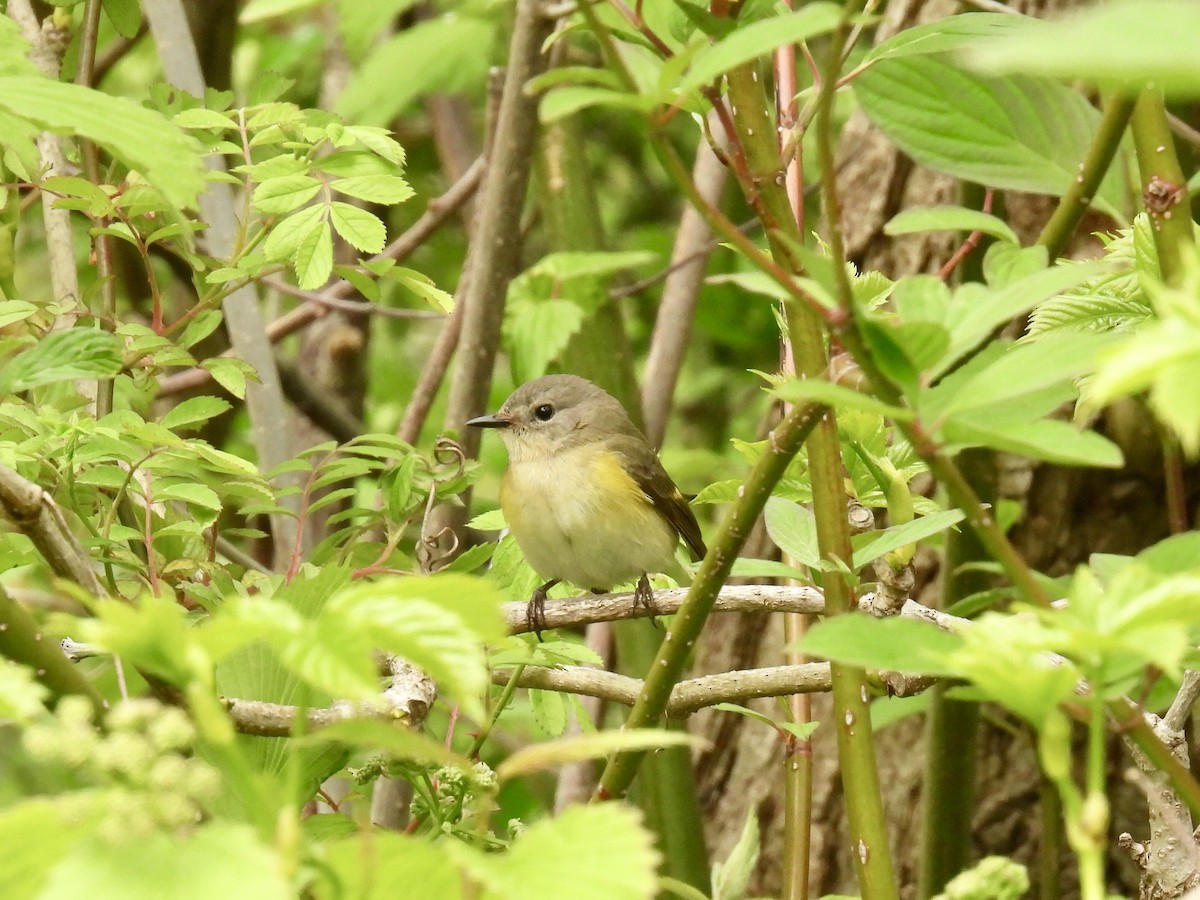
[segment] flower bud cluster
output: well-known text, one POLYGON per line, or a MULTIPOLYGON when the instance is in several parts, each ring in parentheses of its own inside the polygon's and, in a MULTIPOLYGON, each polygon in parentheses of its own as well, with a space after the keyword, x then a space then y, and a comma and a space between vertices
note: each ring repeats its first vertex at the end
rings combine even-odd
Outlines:
POLYGON ((126 700, 115 705, 105 718, 103 731, 92 720, 92 705, 82 697, 65 697, 58 705, 52 719, 27 727, 22 738, 26 752, 37 761, 68 766, 88 788, 61 797, 64 810, 71 818, 87 818, 98 813, 100 833, 113 842, 143 837, 158 830, 181 832, 193 827, 216 798, 220 788, 219 773, 207 763, 190 755, 196 732, 184 711, 147 699, 126 700))

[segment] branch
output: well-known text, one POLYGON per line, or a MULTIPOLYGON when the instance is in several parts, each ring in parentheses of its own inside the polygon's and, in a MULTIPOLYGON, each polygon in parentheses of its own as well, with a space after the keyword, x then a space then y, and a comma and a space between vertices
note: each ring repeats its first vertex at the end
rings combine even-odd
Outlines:
MULTIPOLYGON (((331 707, 306 710, 304 731, 311 731, 343 721, 366 718, 399 723, 411 728, 420 727, 437 696, 436 686, 428 676, 409 664, 394 657, 389 657, 387 663, 392 682, 380 696, 380 702, 354 704, 347 701, 337 701, 331 707)), ((268 737, 286 737, 293 733, 300 714, 299 708, 277 703, 224 697, 220 699, 240 733, 268 737)))
MULTIPOLYGON (((727 514, 665 638, 648 676, 643 690, 626 721, 626 728, 646 727, 656 721, 666 709, 673 685, 679 680, 692 649, 725 581, 772 489, 782 476, 788 464, 826 411, 825 407, 814 404, 796 406, 767 437, 765 450, 744 483, 737 499, 727 514)), ((602 799, 623 795, 632 781, 642 757, 642 753, 624 753, 610 758, 595 796, 602 799)))
POLYGON ((82 695, 90 700, 97 714, 104 708, 105 702, 94 686, 65 656, 55 641, 46 640, 39 625, 26 609, 14 600, 0 586, 0 656, 14 661, 31 669, 39 682, 49 689, 54 700, 69 694, 82 695))
MULTIPOLYGON (((792 612, 819 614, 824 613, 824 599, 820 591, 810 587, 787 587, 756 585, 724 585, 713 602, 713 612, 792 612)), ((588 595, 546 602, 543 628, 572 628, 602 622, 645 618, 648 614, 643 605, 636 602, 634 593, 588 595)), ((689 588, 658 589, 654 593, 655 614, 673 615, 681 609, 689 592, 689 588)), ((526 602, 510 602, 503 605, 503 612, 509 634, 529 633, 526 602)))
POLYGON ((47 491, 0 463, 0 506, 11 522, 29 538, 55 574, 79 585, 92 596, 101 597, 107 595, 93 567, 92 559, 81 543, 67 525, 61 510, 47 491))
MULTIPOLYGON (((669 718, 683 718, 699 710, 724 702, 743 702, 752 698, 782 696, 798 693, 816 693, 831 690, 830 664, 823 662, 732 671, 680 681, 673 687, 664 714, 669 718)), ((641 680, 600 669, 578 666, 546 668, 527 665, 516 681, 518 687, 582 694, 630 706, 634 705, 644 686, 641 680)), ((493 684, 507 684, 512 676, 512 669, 493 670, 493 684)))
MULTIPOLYGON (((683 210, 672 251, 669 272, 665 282, 652 336, 643 381, 642 405, 647 438, 653 446, 661 446, 665 434, 677 380, 690 339, 695 312, 709 257, 715 247, 712 230, 696 207, 689 204, 683 210)), ((698 194, 712 207, 718 206, 727 181, 726 169, 703 135, 699 139, 692 176, 698 194)))

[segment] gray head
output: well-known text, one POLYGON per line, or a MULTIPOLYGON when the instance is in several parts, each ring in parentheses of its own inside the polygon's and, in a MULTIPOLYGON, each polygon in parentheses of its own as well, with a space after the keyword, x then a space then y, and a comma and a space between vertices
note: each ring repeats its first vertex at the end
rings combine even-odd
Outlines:
POLYGON ((620 435, 641 435, 618 400, 590 381, 575 375, 547 375, 522 385, 510 395, 496 414, 472 419, 466 425, 500 429, 512 461, 542 458, 585 444, 620 435))

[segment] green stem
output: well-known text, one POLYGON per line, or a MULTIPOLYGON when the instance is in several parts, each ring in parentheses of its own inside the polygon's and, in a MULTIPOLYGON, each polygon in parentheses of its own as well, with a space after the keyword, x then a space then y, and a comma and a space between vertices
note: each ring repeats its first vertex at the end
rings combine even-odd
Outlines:
POLYGON ((498 720, 511 701, 517 689, 520 678, 526 667, 523 663, 515 666, 510 677, 491 711, 490 717, 476 736, 466 754, 468 759, 476 759, 498 720))
POLYGON ((1038 900, 1061 900, 1061 857, 1064 837, 1062 817, 1063 813, 1061 801, 1056 788, 1052 782, 1043 775, 1039 786, 1039 816, 1040 824, 1038 900))
POLYGON ((67 695, 78 694, 90 700, 97 716, 101 715, 106 703, 95 687, 63 653, 57 641, 45 635, 32 615, 0 588, 0 655, 33 670, 38 681, 49 689, 54 702, 67 695))
MULTIPOLYGON (((96 260, 96 273, 99 286, 99 308, 93 312, 103 329, 115 331, 117 310, 115 271, 113 259, 113 238, 106 233, 93 237, 96 260)), ((98 36, 101 0, 86 0, 75 83, 87 87, 91 86, 98 36)), ((80 145, 85 177, 93 184, 99 186, 101 182, 98 146, 91 140, 81 138, 80 145)), ((96 382, 95 418, 99 419, 110 413, 113 407, 114 382, 110 377, 96 382)), ((103 226, 110 224, 106 218, 99 222, 103 226)))
POLYGON ((1147 89, 1138 96, 1132 115, 1132 127, 1142 185, 1142 194, 1150 220, 1163 280, 1167 285, 1178 285, 1183 277, 1184 260, 1194 240, 1187 185, 1175 151, 1161 91, 1147 89))
MULTIPOLYGON (((782 870, 782 900, 807 900, 811 850, 813 759, 811 742, 788 735, 785 740, 785 764, 784 835, 782 870)), ((802 639, 807 627, 807 615, 790 613, 784 615, 784 646, 793 647, 802 639)), ((793 721, 799 724, 811 721, 811 699, 806 693, 789 697, 789 706, 793 721)), ((792 664, 801 664, 807 660, 804 654, 794 651, 785 651, 785 661, 792 664)))
MULTIPOLYGON (((947 882, 970 864, 972 849, 971 821, 974 808, 979 704, 946 698, 947 685, 939 684, 930 693, 930 705, 925 727, 926 755, 922 795, 920 870, 918 896, 924 899, 939 894, 947 882)), ((941 609, 949 609, 958 601, 992 586, 992 577, 967 565, 987 559, 986 551, 973 530, 963 529, 947 531, 941 570, 941 609)), ((988 500, 995 496, 996 471, 994 454, 986 449, 964 450, 959 462, 970 483, 988 500)))
MULTIPOLYGON (((870 719, 865 671, 835 662, 831 667, 840 764, 853 849, 863 900, 898 897, 897 886, 889 846, 870 719)), ((849 316, 853 303, 840 224, 840 201, 835 174, 833 108, 843 54, 850 28, 849 21, 861 5, 855 0, 846 0, 840 22, 829 38, 814 124, 814 135, 821 180, 822 205, 840 307, 849 316)), ((852 557, 840 445, 833 413, 825 418, 808 451, 819 546, 822 558, 849 562, 852 557)), ((824 340, 816 320, 799 310, 789 316, 799 373, 812 378, 826 367, 824 340)), ((827 615, 848 614, 854 607, 853 591, 847 580, 831 571, 824 582, 827 615)))
POLYGON ((1051 261, 1061 255, 1074 231, 1087 210, 1115 156, 1133 111, 1134 99, 1124 94, 1114 94, 1104 102, 1100 124, 1083 160, 1077 178, 1072 182, 1035 242, 1047 248, 1051 261))
MULTIPOLYGON (((815 403, 796 406, 768 436, 764 452, 743 484, 741 495, 725 517, 679 611, 674 618, 653 665, 647 675, 642 690, 625 723, 625 729, 650 727, 660 719, 666 709, 671 690, 681 676, 694 644, 735 561, 773 489, 826 408, 815 403)), ((644 752, 630 752, 616 755, 608 762, 596 793, 597 800, 622 796, 629 788, 644 752)))

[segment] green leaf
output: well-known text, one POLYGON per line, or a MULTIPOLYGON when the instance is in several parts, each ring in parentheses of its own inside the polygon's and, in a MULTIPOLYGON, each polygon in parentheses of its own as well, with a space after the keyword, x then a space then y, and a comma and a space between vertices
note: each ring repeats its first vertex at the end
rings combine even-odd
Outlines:
POLYGON ((833 661, 873 669, 933 675, 951 674, 952 670, 944 662, 945 657, 962 646, 962 638, 958 635, 943 631, 928 622, 900 617, 877 618, 856 613, 828 618, 816 624, 799 643, 799 648, 812 655, 833 661))
MULTIPOLYGON (((1054 81, 1025 76, 985 77, 967 71, 942 56, 922 55, 882 60, 861 73, 853 82, 855 94, 868 117, 902 150, 923 166, 991 187, 1061 196, 1074 181, 1099 122, 1099 114, 1081 95, 1054 81)), ((1093 200, 1093 206, 1121 220, 1126 197, 1121 164, 1113 165, 1093 200)))
POLYGON ((342 840, 322 843, 321 865, 313 869, 316 881, 313 897, 344 897, 359 900, 394 900, 398 886, 418 886, 422 900, 460 900, 463 896, 462 876, 443 844, 433 843, 425 837, 417 837, 379 830, 365 831, 342 840))
POLYGON ((825 2, 812 2, 797 11, 763 19, 737 29, 724 38, 696 52, 686 74, 677 85, 679 91, 684 93, 712 83, 721 75, 740 65, 754 60, 784 45, 798 43, 833 30, 840 20, 841 11, 836 4, 825 2))
POLYGON ((760 850, 760 836, 757 810, 752 804, 747 812, 746 820, 739 838, 724 862, 714 863, 712 880, 713 884, 713 900, 742 900, 746 896, 749 880, 757 864, 760 850))
POLYGON ((571 116, 583 110, 598 106, 607 106, 631 109, 637 111, 647 111, 654 105, 652 99, 639 95, 607 88, 576 85, 569 85, 553 89, 543 97, 539 105, 539 120, 544 124, 549 124, 571 116))
POLYGON ((7 849, 0 857, 0 895, 9 900, 31 900, 43 896, 43 886, 57 862, 69 853, 72 846, 85 837, 87 822, 67 822, 58 805, 48 798, 35 798, 13 803, 0 812, 0 843, 7 849))
POLYGON ((894 526, 878 532, 870 532, 852 537, 854 553, 852 568, 858 569, 891 551, 939 533, 965 519, 965 514, 960 510, 952 509, 918 518, 905 524, 894 526))
POLYGON ((570 340, 582 327, 586 317, 582 308, 571 300, 549 299, 516 304, 506 319, 504 332, 512 359, 515 380, 519 383, 544 375, 550 364, 567 346, 570 340))
POLYGON ((401 267, 392 267, 386 274, 389 279, 399 284, 418 297, 427 302, 437 310, 447 314, 451 313, 454 308, 454 297, 438 287, 427 275, 413 270, 401 267))
POLYGON ((795 403, 812 401, 838 409, 853 409, 901 420, 908 420, 912 415, 910 411, 887 404, 869 394, 841 386, 822 379, 792 379, 772 389, 771 393, 788 402, 795 403))
POLYGON ((325 209, 323 205, 312 205, 292 214, 275 224, 262 247, 265 258, 272 261, 280 261, 288 259, 295 254, 305 237, 323 223, 325 209))
POLYGON ((982 37, 993 38, 1002 38, 1020 27, 1021 17, 998 13, 972 13, 968 15, 952 15, 927 24, 904 29, 867 52, 864 62, 872 63, 880 60, 922 54, 940 53, 971 45, 972 41, 982 37))
POLYGON ((1137 91, 1150 84, 1179 99, 1200 96, 1200 72, 1196 68, 1195 48, 1200 40, 1200 8, 1191 0, 1112 0, 1106 3, 1074 11, 1051 23, 1018 16, 1011 32, 990 41, 969 46, 964 56, 972 65, 989 72, 1014 72, 1090 82, 1110 90, 1137 91))
POLYGON ((811 510, 794 502, 773 496, 766 502, 765 517, 767 530, 775 544, 796 563, 816 569, 825 568, 819 552, 815 517, 811 510))
POLYGON ((955 293, 946 322, 950 335, 950 347, 929 375, 935 377, 944 373, 966 354, 973 350, 997 328, 1048 297, 1053 296, 1104 271, 1103 264, 1076 263, 1044 269, 997 290, 987 290, 979 286, 966 286, 955 293))
POLYGON ((227 129, 235 127, 233 120, 226 114, 204 108, 200 107, 181 111, 173 116, 172 121, 181 128, 190 129, 227 129))
POLYGON ((0 393, 25 390, 44 385, 77 379, 98 379, 111 378, 120 372, 122 364, 120 339, 111 333, 86 327, 78 327, 50 333, 0 368, 0 393))
POLYGON ((336 201, 330 204, 330 220, 333 227, 341 237, 354 247, 365 253, 377 253, 382 250, 386 241, 386 230, 384 225, 375 215, 351 204, 336 201))
POLYGON ((347 121, 381 124, 391 121, 424 94, 436 91, 449 93, 481 83, 492 58, 491 48, 498 31, 492 22, 461 13, 417 22, 374 49, 357 68, 336 102, 334 111, 347 121))
POLYGON ((229 358, 215 357, 201 362, 200 366, 209 372, 218 384, 240 399, 245 397, 246 387, 246 376, 249 366, 244 361, 229 358))
POLYGON ((0 304, 0 328, 4 327, 31 317, 40 311, 38 307, 32 303, 22 300, 2 300, 0 304))
POLYGON ((154 499, 165 501, 176 500, 213 510, 220 510, 222 505, 215 491, 204 485, 196 483, 177 483, 159 487, 154 494, 154 499))
POLYGON ((416 193, 404 178, 394 175, 379 174, 348 177, 334 180, 331 184, 332 189, 340 193, 378 204, 391 205, 402 203, 413 197, 416 193))
POLYGON ((175 206, 194 208, 199 194, 204 188, 201 146, 160 114, 123 97, 113 96, 74 84, 33 77, 0 77, 0 109, 27 120, 42 129, 61 134, 82 136, 98 143, 124 164, 139 172, 175 206))
POLYGON ((1020 241, 1007 223, 995 216, 978 210, 954 206, 938 206, 908 209, 899 213, 884 225, 884 234, 898 235, 932 231, 977 231, 1017 245, 1020 241))
POLYGON ((1034 343, 1011 345, 1003 355, 955 389, 941 412, 941 416, 950 417, 965 410, 977 409, 1039 392, 1062 382, 1074 379, 1093 371, 1100 354, 1114 343, 1115 336, 1094 334, 1090 335, 1077 334, 1068 337, 1044 340, 1034 343))
POLYGON ((299 287, 305 290, 316 290, 324 285, 332 272, 333 261, 331 229, 328 222, 322 221, 310 230, 301 240, 295 252, 293 262, 299 287))
POLYGON ((526 746, 514 752, 497 767, 496 775, 502 781, 585 760, 603 757, 613 753, 655 749, 678 746, 694 746, 699 739, 685 732, 667 729, 636 729, 627 731, 605 731, 560 738, 526 746))
POLYGON ((982 446, 1066 465, 1073 465, 1118 468, 1123 464, 1123 457, 1119 447, 1107 439, 1091 431, 1081 431, 1066 423, 1054 420, 1044 420, 1020 423, 996 423, 971 420, 964 416, 947 423, 942 432, 944 439, 953 444, 964 446, 982 446))
POLYGON ((184 896, 198 900, 229 900, 232 896, 284 900, 295 895, 283 873, 285 868, 273 849, 262 843, 253 828, 244 824, 218 820, 201 825, 188 836, 178 837, 160 832, 116 843, 93 837, 85 839, 53 872, 40 900, 65 900, 79 898, 79 885, 86 882, 91 897, 127 900, 159 900, 164 897, 184 896))
POLYGON ((298 174, 269 179, 256 186, 253 193, 253 205, 260 211, 269 214, 280 214, 287 213, 302 206, 314 197, 321 188, 322 184, 320 180, 307 175, 298 174))
POLYGON ((178 430, 203 423, 223 413, 231 408, 231 404, 223 398, 207 396, 187 398, 167 412, 160 422, 163 427, 178 430))
POLYGON ((656 870, 661 858, 650 834, 643 826, 639 812, 619 802, 570 807, 558 816, 533 824, 516 839, 506 854, 474 852, 456 854, 487 889, 488 896, 500 900, 561 900, 568 895, 573 900, 648 900, 656 895, 657 881, 656 870))

